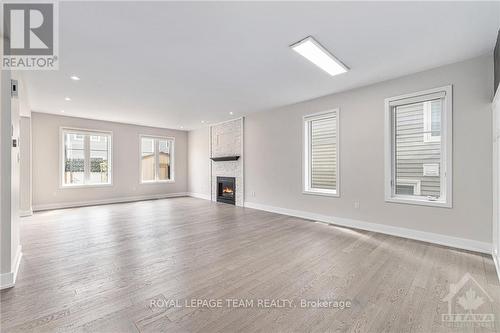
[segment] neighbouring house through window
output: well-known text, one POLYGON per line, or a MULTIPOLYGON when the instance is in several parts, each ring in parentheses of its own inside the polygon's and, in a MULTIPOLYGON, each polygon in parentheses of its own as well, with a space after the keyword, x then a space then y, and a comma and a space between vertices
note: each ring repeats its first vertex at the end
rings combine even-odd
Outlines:
POLYGON ((111 163, 112 151, 112 136, 110 132, 102 132, 63 128, 61 131, 62 142, 61 181, 63 187, 94 185, 111 185, 112 176, 112 167, 111 163))
POLYGON ((392 201, 443 206, 447 207, 451 206, 451 182, 452 98, 452 90, 450 86, 425 91, 386 99, 386 201, 392 201))
POLYGON ((174 180, 173 166, 174 152, 174 139, 170 138, 146 136, 141 136, 141 161, 140 165, 141 171, 141 183, 168 182, 173 182, 174 180))

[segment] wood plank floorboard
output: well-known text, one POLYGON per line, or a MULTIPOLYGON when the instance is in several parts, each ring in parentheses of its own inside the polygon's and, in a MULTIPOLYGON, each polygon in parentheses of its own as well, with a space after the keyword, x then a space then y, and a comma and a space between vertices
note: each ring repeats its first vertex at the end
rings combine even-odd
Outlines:
MULTIPOLYGON (((190 198, 173 198, 160 200, 46 211, 21 219, 21 239, 23 255, 16 286, 0 292, 1 332, 423 332, 500 332, 500 286, 491 256, 371 232, 333 226, 282 215, 190 198), (487 325, 470 324, 458 326, 443 322, 442 315, 448 313, 448 304, 442 300, 450 292, 450 284, 457 283, 467 272, 488 294, 475 296, 482 297, 481 313, 493 313, 495 321, 487 325), (352 306, 344 309, 301 307, 301 301, 313 301, 322 300, 349 300, 352 306), (186 306, 192 300, 220 301, 221 307, 186 306), (246 300, 246 307, 229 307, 226 302, 232 300, 246 300), (263 305, 279 299, 283 307, 263 305)), ((461 310, 457 299, 453 309, 461 310)), ((471 283, 467 288, 480 289, 471 283)))

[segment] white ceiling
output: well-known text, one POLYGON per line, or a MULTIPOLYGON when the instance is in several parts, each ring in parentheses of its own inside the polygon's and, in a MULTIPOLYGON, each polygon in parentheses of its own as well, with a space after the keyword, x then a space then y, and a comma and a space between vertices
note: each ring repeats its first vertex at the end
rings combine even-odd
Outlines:
POLYGON ((500 2, 480 3, 454 2, 361 2, 275 3, 255 2, 180 3, 154 2, 60 2, 60 71, 25 71, 31 107, 35 111, 75 116, 172 128, 190 129, 202 126, 201 120, 216 122, 258 111, 265 110, 451 63, 492 52, 500 22, 500 2), (313 36, 351 69, 347 74, 331 77, 291 50, 289 45, 309 35, 313 36), (82 81, 75 82, 69 79, 70 75, 78 75, 82 81), (67 96, 73 98, 69 103, 63 99, 67 96))

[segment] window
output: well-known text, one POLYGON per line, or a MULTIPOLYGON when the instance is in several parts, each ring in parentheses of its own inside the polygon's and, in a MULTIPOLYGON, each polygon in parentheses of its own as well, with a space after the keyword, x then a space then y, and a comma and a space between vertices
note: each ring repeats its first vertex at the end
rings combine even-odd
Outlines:
POLYGON ((174 150, 174 139, 172 138, 141 136, 140 140, 141 144, 141 160, 140 164, 141 174, 141 183, 167 182, 174 182, 173 162, 174 150))
POLYGON ((98 132, 74 129, 62 129, 61 134, 62 140, 61 183, 63 187, 67 187, 93 185, 111 185, 111 158, 112 154, 111 145, 111 133, 107 132, 98 132))
POLYGON ((338 196, 338 168, 338 110, 330 111, 304 117, 304 193, 324 195, 338 196))
POLYGON ((448 86, 421 92, 386 99, 386 171, 386 201, 438 206, 451 207, 452 203, 452 178, 451 173, 452 163, 452 86, 448 86))

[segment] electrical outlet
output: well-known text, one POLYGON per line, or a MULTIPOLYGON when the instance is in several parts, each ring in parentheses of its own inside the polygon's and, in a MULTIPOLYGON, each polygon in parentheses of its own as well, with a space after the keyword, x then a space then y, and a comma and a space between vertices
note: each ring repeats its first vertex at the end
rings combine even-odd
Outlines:
POLYGON ((11 80, 11 97, 17 97, 18 95, 18 81, 16 80, 11 80))
POLYGON ((358 201, 354 201, 354 207, 355 209, 359 209, 360 207, 360 202, 358 201))

